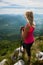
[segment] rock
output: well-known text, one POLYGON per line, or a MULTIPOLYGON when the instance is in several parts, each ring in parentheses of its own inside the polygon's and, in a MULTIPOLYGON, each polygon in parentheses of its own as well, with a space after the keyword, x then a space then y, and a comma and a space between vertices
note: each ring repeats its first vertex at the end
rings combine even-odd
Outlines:
POLYGON ((21 47, 15 49, 12 55, 11 54, 11 59, 14 61, 21 58, 19 57, 22 57, 23 49, 22 45, 21 47))
POLYGON ((7 61, 7 59, 5 59, 1 61, 0 64, 1 65, 5 65, 5 64, 7 61))
POLYGON ((15 51, 19 51, 23 52, 23 46, 20 47, 15 49, 15 51))
POLYGON ((38 60, 43 60, 43 52, 40 51, 39 50, 37 54, 36 52, 36 56, 38 60))
POLYGON ((24 61, 23 60, 19 60, 18 62, 13 65, 25 65, 24 61))

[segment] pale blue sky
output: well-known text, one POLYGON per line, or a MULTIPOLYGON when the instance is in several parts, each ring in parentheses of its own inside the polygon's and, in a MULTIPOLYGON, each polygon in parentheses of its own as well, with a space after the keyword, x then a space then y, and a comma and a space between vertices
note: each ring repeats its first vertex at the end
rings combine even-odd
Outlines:
POLYGON ((30 11, 31 9, 34 13, 43 14, 43 0, 0 0, 0 14, 16 14, 14 13, 19 14, 17 13, 21 14, 28 10, 30 11))

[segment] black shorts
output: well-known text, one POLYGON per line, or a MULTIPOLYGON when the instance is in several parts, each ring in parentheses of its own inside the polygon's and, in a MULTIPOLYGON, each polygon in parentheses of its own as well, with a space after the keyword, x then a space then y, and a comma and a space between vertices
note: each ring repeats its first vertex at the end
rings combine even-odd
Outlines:
POLYGON ((22 46, 23 44, 23 48, 25 48, 28 55, 29 56, 31 56, 31 47, 33 43, 33 42, 29 44, 23 43, 22 46))

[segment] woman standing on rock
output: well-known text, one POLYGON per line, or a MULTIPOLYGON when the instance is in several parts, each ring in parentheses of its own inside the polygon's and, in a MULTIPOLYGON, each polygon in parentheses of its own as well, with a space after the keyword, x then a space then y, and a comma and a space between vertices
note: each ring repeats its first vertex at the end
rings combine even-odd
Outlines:
POLYGON ((22 29, 22 34, 23 44, 23 48, 27 50, 26 51, 28 55, 28 65, 30 65, 31 53, 31 48, 34 42, 34 37, 33 33, 35 28, 35 24, 33 22, 33 12, 29 11, 31 12, 27 11, 25 14, 25 17, 27 21, 27 23, 23 30, 22 29))

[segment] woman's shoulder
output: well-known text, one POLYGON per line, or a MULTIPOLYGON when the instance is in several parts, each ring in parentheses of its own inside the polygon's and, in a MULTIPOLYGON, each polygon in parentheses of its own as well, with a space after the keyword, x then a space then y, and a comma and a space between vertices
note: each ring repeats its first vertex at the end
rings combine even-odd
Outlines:
POLYGON ((30 24, 28 23, 27 22, 26 27, 30 27, 30 24))
POLYGON ((35 29, 35 25, 32 25, 33 29, 35 29))
POLYGON ((27 31, 29 30, 29 26, 28 22, 25 26, 24 30, 27 31))

